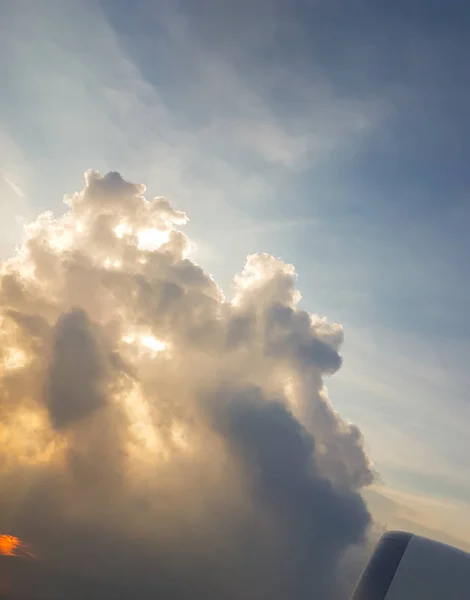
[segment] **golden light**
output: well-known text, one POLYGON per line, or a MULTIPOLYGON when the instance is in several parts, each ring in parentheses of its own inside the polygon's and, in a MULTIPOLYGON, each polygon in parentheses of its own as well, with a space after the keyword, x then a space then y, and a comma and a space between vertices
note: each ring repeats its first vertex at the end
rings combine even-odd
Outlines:
POLYGON ((163 341, 150 334, 143 334, 139 335, 134 333, 131 333, 126 335, 121 338, 123 342, 130 345, 135 344, 139 347, 141 351, 149 350, 152 354, 156 354, 163 351, 167 348, 167 344, 163 341))
POLYGON ((57 436, 51 436, 48 430, 47 416, 42 413, 24 408, 20 408, 12 413, 0 423, 0 446, 5 452, 0 471, 21 465, 47 464, 60 459, 62 451, 65 447, 65 441, 57 436))
POLYGON ((191 449, 188 440, 186 432, 183 426, 175 423, 171 428, 171 432, 172 440, 176 447, 182 450, 187 452, 191 449))
POLYGON ((75 236, 77 229, 75 224, 70 222, 65 222, 60 226, 55 219, 54 220, 51 215, 50 222, 50 231, 48 237, 48 242, 53 249, 58 252, 62 252, 73 245, 75 236))
POLYGON ((117 269, 121 268, 123 262, 117 259, 114 260, 109 257, 107 257, 104 261, 104 268, 109 269, 113 268, 117 269))
POLYGON ((166 349, 166 344, 162 341, 150 335, 144 335, 140 337, 140 343, 146 348, 154 352, 160 352, 166 349))
POLYGON ((126 236, 131 235, 136 235, 138 248, 141 250, 146 250, 150 251, 158 249, 163 244, 169 240, 169 230, 162 230, 155 227, 146 229, 138 229, 134 228, 125 221, 121 221, 113 230, 118 239, 122 239, 126 236))
POLYGON ((136 444, 133 444, 133 451, 142 459, 146 453, 151 453, 154 457, 163 451, 163 445, 157 431, 152 422, 149 405, 143 395, 139 384, 134 384, 131 389, 126 391, 120 399, 124 404, 127 413, 131 423, 131 428, 136 444))
POLYGON ((139 231, 137 235, 138 241, 138 245, 139 249, 144 250, 156 250, 162 245, 168 242, 169 236, 169 232, 166 230, 160 230, 156 228, 150 228, 152 229, 143 230, 139 231))
POLYGON ((12 535, 4 534, 0 534, 0 555, 6 556, 36 558, 32 552, 29 545, 21 540, 17 537, 12 535))
POLYGON ((114 232, 117 238, 121 239, 126 235, 130 235, 132 232, 132 228, 126 223, 125 222, 121 222, 114 228, 114 232))
POLYGON ((15 556, 17 550, 20 545, 20 541, 17 537, 5 534, 0 536, 0 554, 7 556, 15 556))
POLYGON ((24 351, 18 348, 11 347, 7 350, 6 354, 3 359, 3 367, 7 370, 16 370, 22 368, 26 366, 28 357, 24 351))

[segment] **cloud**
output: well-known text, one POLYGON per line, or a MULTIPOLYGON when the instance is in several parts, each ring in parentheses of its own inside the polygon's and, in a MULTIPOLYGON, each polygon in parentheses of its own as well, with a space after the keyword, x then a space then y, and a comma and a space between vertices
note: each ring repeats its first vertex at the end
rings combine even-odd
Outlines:
POLYGON ((419 493, 412 493, 393 488, 389 486, 375 485, 365 491, 364 495, 377 520, 389 529, 399 529, 411 531, 418 534, 433 538, 468 551, 470 547, 469 541, 469 526, 470 504, 448 496, 439 498, 429 496, 419 493))
POLYGON ((49 419, 54 427, 60 429, 75 421, 86 418, 90 413, 104 406, 106 402, 104 387, 105 373, 104 362, 99 355, 98 345, 94 338, 90 322, 86 313, 79 310, 75 310, 62 315, 57 322, 53 336, 53 345, 48 376, 47 405, 49 413, 49 419))
POLYGON ((0 426, 0 527, 33 544, 50 564, 154 595, 219 597, 298 598, 335 598, 346 591, 343 553, 365 541, 371 519, 359 491, 374 480, 358 428, 342 420, 330 404, 322 378, 341 368, 342 327, 299 309, 294 267, 266 254, 249 256, 242 272, 234 278, 233 299, 228 300, 211 276, 189 257, 190 242, 179 229, 188 219, 164 198, 144 199, 145 186, 128 183, 117 173, 86 172, 84 190, 65 199, 69 210, 59 219, 47 212, 25 227, 23 243, 14 257, 1 263, 0 426))

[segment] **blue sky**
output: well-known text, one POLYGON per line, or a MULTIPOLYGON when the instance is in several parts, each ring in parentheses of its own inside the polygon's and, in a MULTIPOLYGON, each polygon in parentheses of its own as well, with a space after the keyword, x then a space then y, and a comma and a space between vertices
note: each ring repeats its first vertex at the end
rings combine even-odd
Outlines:
POLYGON ((297 266, 304 307, 345 326, 344 368, 328 382, 334 406, 362 428, 368 450, 384 482, 379 491, 394 502, 379 518, 394 523, 405 518, 426 527, 418 515, 470 545, 470 532, 461 528, 461 519, 470 517, 470 444, 468 440, 470 328, 466 311, 470 295, 468 170, 470 73, 467 66, 470 9, 464 1, 341 2, 337 0, 230 2, 212 0, 160 1, 55 1, 27 2, 8 0, 0 4, 0 252, 7 256, 21 236, 20 222, 43 210, 62 211, 61 196, 82 187, 82 173, 88 168, 119 171, 129 180, 145 182, 151 194, 166 195, 192 218, 188 231, 198 244, 196 257, 229 292, 231 278, 243 265, 247 253, 270 252, 297 266))

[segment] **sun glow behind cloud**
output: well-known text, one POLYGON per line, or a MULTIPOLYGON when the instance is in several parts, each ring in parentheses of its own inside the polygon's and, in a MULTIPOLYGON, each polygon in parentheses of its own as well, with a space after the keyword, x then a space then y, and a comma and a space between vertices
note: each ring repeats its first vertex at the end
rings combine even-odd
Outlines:
POLYGON ((151 354, 156 354, 163 351, 167 348, 167 344, 150 334, 139 334, 131 333, 122 337, 122 341, 126 344, 135 346, 141 351, 149 350, 151 354))
POLYGON ((158 249, 162 245, 169 241, 169 230, 162 230, 155 227, 144 229, 135 229, 129 224, 123 221, 114 228, 114 233, 118 239, 122 239, 128 236, 136 236, 138 248, 142 250, 146 250, 150 251, 158 249))
POLYGON ((156 228, 142 230, 137 233, 138 241, 138 245, 140 249, 147 250, 155 250, 168 241, 169 237, 169 232, 160 230, 156 228))
POLYGON ((18 369, 24 368, 27 364, 28 358, 26 353, 22 349, 18 348, 11 347, 7 348, 5 354, 3 358, 3 366, 6 371, 14 371, 18 369))

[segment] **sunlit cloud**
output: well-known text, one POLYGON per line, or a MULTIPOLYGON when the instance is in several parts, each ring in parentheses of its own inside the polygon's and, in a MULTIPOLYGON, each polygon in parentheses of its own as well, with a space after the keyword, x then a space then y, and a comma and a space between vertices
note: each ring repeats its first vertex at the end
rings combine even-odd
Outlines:
POLYGON ((150 335, 145 335, 140 337, 140 343, 145 347, 149 349, 154 352, 158 352, 162 351, 166 348, 166 344, 160 340, 150 335))
POLYGON ((167 347, 166 343, 150 334, 137 334, 131 333, 123 336, 122 340, 125 344, 137 346, 140 350, 147 350, 154 354, 164 351, 167 347))
POLYGON ((155 228, 147 229, 148 230, 139 231, 137 235, 138 239, 138 244, 139 248, 146 250, 154 250, 159 248, 163 244, 167 242, 169 238, 169 231, 162 231, 155 228))
POLYGON ((15 349, 14 346, 6 349, 5 355, 3 358, 3 366, 6 371, 12 371, 23 368, 27 365, 28 358, 26 353, 20 349, 15 349))
POLYGON ((268 254, 250 255, 242 272, 234 278, 234 297, 227 299, 211 275, 187 256, 191 243, 180 228, 188 218, 162 197, 146 200, 143 186, 127 182, 117 173, 86 172, 84 191, 66 198, 66 213, 58 218, 47 212, 24 227, 24 240, 14 256, 0 264, 1 360, 0 394, 0 487, 12 493, 0 495, 0 529, 21 530, 34 544, 39 540, 55 564, 121 583, 150 586, 156 593, 172 591, 180 598, 190 592, 209 598, 225 596, 248 585, 248 593, 275 600, 288 594, 301 598, 317 594, 333 598, 342 583, 339 557, 349 546, 363 543, 372 520, 359 491, 374 480, 360 431, 333 410, 323 379, 342 367, 339 352, 343 336, 341 326, 300 310, 295 268, 268 254))

